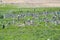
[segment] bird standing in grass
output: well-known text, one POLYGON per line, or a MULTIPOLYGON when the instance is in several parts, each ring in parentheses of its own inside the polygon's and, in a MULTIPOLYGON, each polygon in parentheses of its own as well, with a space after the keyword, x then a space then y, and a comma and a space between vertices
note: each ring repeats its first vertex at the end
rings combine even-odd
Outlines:
POLYGON ((4 30, 5 26, 5 25, 3 24, 2 26, 4 30))

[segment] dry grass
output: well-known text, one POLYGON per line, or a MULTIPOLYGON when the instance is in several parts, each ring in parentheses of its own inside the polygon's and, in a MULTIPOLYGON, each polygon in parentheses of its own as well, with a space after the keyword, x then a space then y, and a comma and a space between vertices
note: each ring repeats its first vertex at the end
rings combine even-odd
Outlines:
POLYGON ((3 0, 3 3, 16 3, 14 4, 18 3, 16 4, 23 7, 60 7, 60 0, 3 0))

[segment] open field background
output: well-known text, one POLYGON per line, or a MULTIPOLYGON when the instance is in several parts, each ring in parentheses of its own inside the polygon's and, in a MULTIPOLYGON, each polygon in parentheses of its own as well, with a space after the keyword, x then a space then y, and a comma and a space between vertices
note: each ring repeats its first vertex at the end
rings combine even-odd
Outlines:
POLYGON ((60 0, 4 0, 0 1, 0 3, 4 4, 2 3, 6 4, 10 4, 10 3, 14 4, 18 6, 25 7, 60 7, 60 0))
MULTIPOLYGON (((60 25, 53 25, 51 24, 52 23, 48 24, 48 26, 45 26, 43 21, 41 24, 42 25, 35 26, 31 26, 27 25, 23 27, 24 26, 17 26, 13 24, 11 25, 6 26, 6 28, 4 29, 2 29, 2 25, 4 22, 4 24, 8 21, 12 19, 8 18, 10 19, 1 19, 0 17, 0 40, 60 40, 60 25)), ((33 13, 38 13, 46 11, 51 12, 60 11, 60 8, 58 7, 56 7, 52 8, 54 7, 48 8, 34 8, 36 9, 32 8, 20 8, 14 5, 0 5, 0 16, 6 14, 11 13, 12 10, 13 14, 26 13, 30 12, 33 13)), ((42 17, 44 17, 43 15, 42 17)), ((36 23, 38 23, 37 21, 36 23)), ((27 18, 28 18, 28 17, 27 16, 27 18)))

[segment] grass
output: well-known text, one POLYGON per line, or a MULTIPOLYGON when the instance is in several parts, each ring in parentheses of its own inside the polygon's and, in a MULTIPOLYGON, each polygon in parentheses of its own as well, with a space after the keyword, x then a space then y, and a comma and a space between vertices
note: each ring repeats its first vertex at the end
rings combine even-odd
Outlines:
POLYGON ((59 33, 60 30, 57 30, 53 29, 55 30, 48 28, 46 30, 46 26, 45 28, 41 26, 40 27, 36 26, 38 27, 29 26, 31 27, 28 26, 24 27, 17 27, 13 26, 15 27, 11 26, 9 28, 0 30, 0 35, 1 39, 6 40, 45 40, 49 39, 52 40, 53 37, 53 39, 57 38, 55 39, 59 39, 60 40, 59 38, 60 32, 59 33), (58 36, 55 36, 56 35, 58 36), (54 38, 54 37, 55 37, 55 38, 54 38))
MULTIPOLYGON (((26 25, 25 27, 21 26, 23 27, 19 27, 13 24, 12 25, 8 25, 5 29, 2 29, 1 21, 3 23, 4 22, 5 23, 10 20, 12 19, 0 19, 0 40, 49 40, 47 39, 54 40, 60 40, 60 25, 56 25, 49 23, 47 27, 46 25, 45 27, 44 22, 39 23, 42 25, 34 26, 36 25, 30 26, 26 25)), ((11 9, 14 14, 18 14, 22 12, 24 13, 33 12, 31 13, 36 13, 45 11, 52 12, 56 11, 60 11, 60 8, 55 7, 57 8, 34 8, 36 9, 30 8, 19 8, 12 5, 6 5, 8 6, 4 5, 6 6, 0 5, 4 7, 0 7, 0 13, 1 15, 11 13, 8 11, 11 11, 11 9)), ((28 18, 27 16, 26 20, 28 18)), ((36 24, 38 22, 37 20, 36 24)), ((41 17, 43 17, 42 15, 41 17)), ((30 16, 30 18, 31 18, 31 17, 30 16)), ((49 16, 49 18, 50 18, 50 17, 49 16)))

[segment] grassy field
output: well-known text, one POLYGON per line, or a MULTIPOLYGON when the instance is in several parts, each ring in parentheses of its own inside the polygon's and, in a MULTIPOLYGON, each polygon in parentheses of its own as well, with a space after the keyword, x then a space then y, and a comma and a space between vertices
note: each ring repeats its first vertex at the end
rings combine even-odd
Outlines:
MULTIPOLYGON (((29 25, 31 26, 28 25, 24 26, 25 27, 21 26, 19 26, 21 27, 17 26, 14 24, 6 26, 6 28, 4 29, 2 29, 2 23, 4 22, 5 23, 10 20, 12 19, 1 19, 0 17, 0 40, 60 40, 60 25, 55 25, 50 23, 50 25, 49 23, 47 27, 46 25, 45 27, 44 22, 39 23, 42 25, 36 25, 38 26, 33 25, 29 25)), ((19 8, 15 6, 11 5, 3 5, 5 6, 1 5, 0 6, 0 15, 2 15, 6 14, 11 13, 11 10, 13 14, 26 13, 30 12, 33 13, 37 13, 47 11, 49 12, 60 11, 60 8, 55 7, 55 8, 50 7, 52 8, 19 8)), ((43 15, 43 17, 44 17, 44 16, 43 15)), ((37 21, 37 23, 38 23, 38 22, 37 21)))

